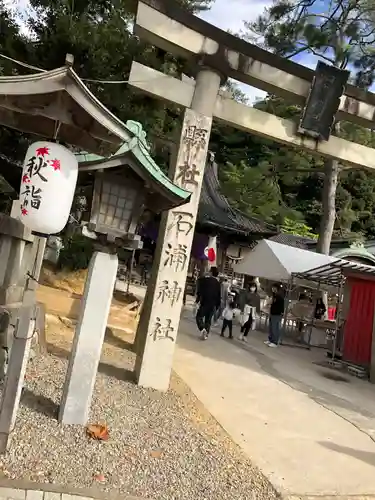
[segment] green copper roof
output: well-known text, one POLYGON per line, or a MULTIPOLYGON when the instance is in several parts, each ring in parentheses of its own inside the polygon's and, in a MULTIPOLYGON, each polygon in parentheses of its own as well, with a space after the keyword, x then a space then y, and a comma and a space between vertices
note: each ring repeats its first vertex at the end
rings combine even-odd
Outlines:
POLYGON ((150 147, 147 143, 146 137, 146 133, 139 122, 128 120, 126 123, 126 128, 129 132, 129 140, 123 143, 116 153, 109 158, 102 157, 94 154, 83 152, 75 155, 79 164, 88 163, 95 163, 100 164, 100 162, 115 158, 129 152, 133 154, 138 161, 158 185, 168 191, 175 197, 179 199, 179 205, 188 201, 191 193, 173 183, 163 172, 150 155, 150 147))

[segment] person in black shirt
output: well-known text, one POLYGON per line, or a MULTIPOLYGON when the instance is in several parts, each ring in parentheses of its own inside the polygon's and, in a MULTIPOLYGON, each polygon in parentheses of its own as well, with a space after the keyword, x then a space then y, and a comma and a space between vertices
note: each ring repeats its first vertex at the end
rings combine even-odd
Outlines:
POLYGON ((281 322, 284 311, 284 298, 281 294, 280 288, 278 284, 274 284, 272 287, 273 296, 272 297, 272 301, 270 309, 269 328, 269 335, 268 339, 265 343, 270 347, 277 347, 279 342, 280 336, 280 332, 281 322))
POLYGON ((216 267, 211 267, 211 275, 200 279, 197 285, 197 295, 196 302, 199 306, 196 316, 196 322, 202 338, 203 340, 207 340, 211 325, 212 319, 216 309, 220 308, 221 298, 221 286, 218 279, 218 271, 216 267))
POLYGON ((322 298, 318 298, 316 303, 314 317, 319 320, 323 318, 326 312, 326 307, 324 303, 322 298))
POLYGON ((247 337, 249 332, 252 327, 255 320, 255 312, 259 314, 261 309, 260 297, 257 290, 257 286, 255 282, 254 282, 249 285, 248 291, 242 299, 243 305, 241 311, 244 315, 246 320, 241 328, 241 334, 239 339, 247 343, 247 337), (244 311, 248 312, 248 316, 244 311))

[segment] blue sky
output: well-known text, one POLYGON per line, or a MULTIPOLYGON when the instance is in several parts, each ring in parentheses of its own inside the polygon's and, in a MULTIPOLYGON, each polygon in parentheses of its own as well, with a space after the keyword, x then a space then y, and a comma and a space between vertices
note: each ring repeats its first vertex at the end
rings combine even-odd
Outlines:
MULTIPOLYGON (((240 33, 243 29, 244 25, 244 21, 254 21, 264 10, 264 9, 272 4, 272 0, 216 0, 212 8, 208 11, 202 14, 202 18, 211 23, 224 30, 230 30, 236 33, 240 33)), ((266 94, 260 90, 241 83, 239 83, 240 88, 248 95, 250 102, 254 102, 259 98, 263 98, 266 94)), ((315 68, 318 58, 312 54, 303 53, 292 60, 297 62, 313 69, 315 68)), ((328 12, 327 0, 315 0, 310 12, 328 12)), ((375 93, 375 83, 369 90, 375 93)))
MULTIPOLYGON (((268 6, 272 5, 272 0, 216 0, 212 8, 208 11, 202 14, 201 17, 212 24, 224 30, 230 30, 238 33, 243 30, 243 21, 254 21, 264 10, 268 6)), ((254 102, 256 99, 265 97, 266 94, 260 90, 241 83, 239 87, 248 95, 250 102, 254 102)), ((316 67, 316 59, 313 55, 303 54, 298 58, 298 62, 312 68, 316 67)))

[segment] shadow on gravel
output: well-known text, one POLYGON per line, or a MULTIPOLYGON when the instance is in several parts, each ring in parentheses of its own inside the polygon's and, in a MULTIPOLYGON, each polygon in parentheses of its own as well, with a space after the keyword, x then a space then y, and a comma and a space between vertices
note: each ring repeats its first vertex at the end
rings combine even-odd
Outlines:
POLYGON ((58 415, 59 406, 51 399, 42 395, 38 395, 26 388, 22 390, 21 403, 29 408, 47 416, 52 419, 57 419, 58 415))
POLYGON ((113 333, 116 331, 111 328, 107 327, 106 329, 105 336, 105 341, 115 347, 126 350, 131 352, 135 352, 135 348, 133 343, 125 341, 113 333))
MULTIPOLYGON (((122 381, 135 382, 135 375, 133 371, 111 365, 107 363, 100 362, 99 365, 98 371, 108 376, 113 377, 117 379, 122 381)), ((49 342, 47 346, 48 350, 48 353, 62 359, 69 359, 70 353, 69 351, 60 347, 54 345, 49 342)))

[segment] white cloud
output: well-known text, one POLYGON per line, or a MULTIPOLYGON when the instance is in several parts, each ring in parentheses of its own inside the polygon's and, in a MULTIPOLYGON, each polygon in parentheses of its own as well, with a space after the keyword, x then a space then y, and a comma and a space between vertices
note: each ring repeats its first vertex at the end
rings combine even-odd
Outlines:
MULTIPOLYGON (((272 0, 216 0, 214 4, 210 10, 202 13, 201 17, 208 22, 224 30, 229 30, 235 33, 240 33, 244 27, 244 21, 254 21, 259 15, 263 13, 264 9, 272 4, 272 0)), ((240 88, 248 97, 251 103, 266 96, 266 93, 261 90, 236 81, 240 88)))
POLYGON ((230 30, 238 33, 242 30, 244 21, 253 21, 264 11, 265 7, 272 5, 272 0, 216 0, 211 9, 205 12, 201 16, 202 18, 220 28, 226 30, 230 30))
POLYGON ((30 5, 29 0, 5 0, 5 6, 9 9, 18 25, 20 26, 21 30, 24 34, 30 34, 30 31, 27 25, 26 19, 33 13, 30 5))
MULTIPOLYGON (((235 33, 241 33, 244 28, 244 21, 250 22, 256 20, 259 15, 263 13, 265 8, 269 7, 274 2, 271 0, 216 0, 211 9, 201 14, 201 17, 208 22, 224 30, 229 30, 235 33)), ((253 103, 259 99, 263 99, 267 94, 261 90, 239 82, 236 82, 244 93, 248 96, 250 102, 253 103)), ((298 57, 298 63, 314 69, 318 58, 310 54, 304 54, 298 57)))
POLYGON ((29 9, 30 5, 29 4, 29 0, 5 0, 5 5, 12 13, 17 14, 18 14, 25 11, 29 9))

